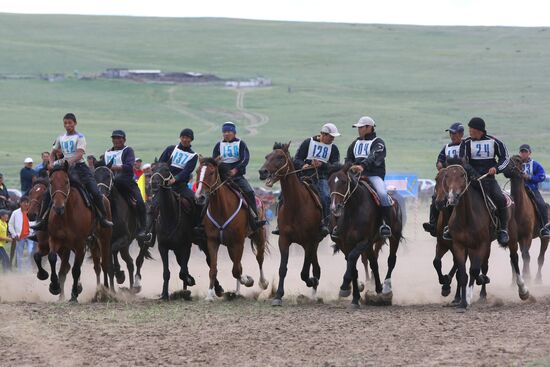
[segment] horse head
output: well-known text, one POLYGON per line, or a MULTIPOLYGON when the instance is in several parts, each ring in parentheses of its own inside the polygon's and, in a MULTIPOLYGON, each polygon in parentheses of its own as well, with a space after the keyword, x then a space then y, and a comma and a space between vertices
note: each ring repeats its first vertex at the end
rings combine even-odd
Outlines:
POLYGON ((98 188, 101 194, 107 197, 110 195, 114 180, 113 176, 113 172, 107 166, 101 165, 95 168, 94 172, 94 176, 98 186, 98 188))
POLYGON ((442 210, 445 207, 447 199, 446 193, 444 189, 443 188, 443 179, 445 175, 446 169, 445 167, 439 170, 435 178, 435 205, 438 210, 442 210))
POLYGON ((195 193, 195 199, 197 203, 203 205, 206 201, 208 196, 219 188, 222 183, 219 170, 220 166, 220 157, 212 158, 205 158, 201 156, 199 158, 199 166, 197 170, 197 189, 195 193))
POLYGON ((465 193, 469 186, 469 182, 467 173, 463 166, 458 164, 453 164, 448 166, 445 170, 443 174, 441 185, 447 199, 447 206, 456 206, 459 202, 461 197, 465 193))
POLYGON ((522 159, 519 155, 515 155, 511 157, 509 163, 503 172, 505 176, 506 177, 510 179, 515 178, 519 178, 523 179, 523 161, 522 159))
POLYGON ((63 163, 54 165, 50 173, 50 193, 52 201, 52 206, 56 213, 60 216, 64 214, 66 202, 70 193, 70 182, 68 172, 69 166, 68 162, 64 159, 63 163))
POLYGON ((358 178, 348 170, 352 165, 347 164, 341 169, 330 176, 328 181, 329 185, 331 201, 330 209, 332 214, 337 218, 343 215, 345 205, 357 187, 358 183, 358 178))
POLYGON ((163 162, 157 162, 152 169, 151 182, 151 191, 155 194, 162 188, 168 187, 167 183, 173 176, 171 172, 168 164, 163 162))
POLYGON ((30 203, 29 209, 27 214, 30 221, 35 221, 40 211, 43 200, 44 195, 47 191, 49 187, 49 182, 47 178, 38 178, 34 183, 28 194, 29 199, 30 203))
POLYGON ((265 157, 266 160, 263 165, 259 170, 260 180, 265 181, 266 186, 271 187, 291 170, 291 159, 289 153, 290 142, 286 144, 276 142, 273 147, 273 151, 265 157))

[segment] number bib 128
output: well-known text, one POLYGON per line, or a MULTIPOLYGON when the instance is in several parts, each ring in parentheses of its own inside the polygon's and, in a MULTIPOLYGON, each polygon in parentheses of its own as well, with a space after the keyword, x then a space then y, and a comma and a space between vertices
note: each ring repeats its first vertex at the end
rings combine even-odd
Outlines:
POLYGON ((328 162, 331 154, 332 144, 326 144, 316 141, 312 137, 310 140, 307 158, 309 160, 317 160, 326 163, 328 162))

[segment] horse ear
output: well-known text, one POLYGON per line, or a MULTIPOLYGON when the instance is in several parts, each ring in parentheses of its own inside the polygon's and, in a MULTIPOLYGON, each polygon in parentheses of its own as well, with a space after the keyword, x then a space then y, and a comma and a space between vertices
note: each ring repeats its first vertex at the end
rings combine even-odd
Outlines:
POLYGON ((69 167, 69 162, 66 160, 64 160, 64 164, 63 167, 64 171, 68 171, 69 167))
POLYGON ((204 160, 204 157, 200 154, 198 154, 199 165, 200 164, 202 164, 204 160))
POLYGON ((291 141, 290 141, 286 144, 284 144, 282 150, 286 152, 290 151, 289 150, 290 144, 291 146, 291 141))
POLYGON ((158 163, 158 159, 159 158, 155 157, 153 162, 154 164, 158 163))
POLYGON ((219 157, 218 155, 215 159, 216 162, 220 162, 222 158, 220 154, 219 157))

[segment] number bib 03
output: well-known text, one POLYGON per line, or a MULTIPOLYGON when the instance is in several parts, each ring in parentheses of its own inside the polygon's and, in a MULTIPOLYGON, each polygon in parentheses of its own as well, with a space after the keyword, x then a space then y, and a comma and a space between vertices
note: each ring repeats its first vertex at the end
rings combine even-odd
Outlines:
POLYGON ((311 138, 310 140, 307 158, 309 160, 317 160, 326 163, 328 162, 331 154, 332 144, 326 144, 318 142, 311 138))

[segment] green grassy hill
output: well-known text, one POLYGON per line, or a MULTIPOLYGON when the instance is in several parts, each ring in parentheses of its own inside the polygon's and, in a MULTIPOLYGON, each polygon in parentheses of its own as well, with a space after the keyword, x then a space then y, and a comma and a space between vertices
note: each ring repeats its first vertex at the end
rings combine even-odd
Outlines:
POLYGON ((360 115, 369 114, 378 122, 378 131, 388 144, 388 166, 390 171, 409 171, 432 177, 435 157, 446 139, 444 129, 454 121, 466 121, 474 115, 485 117, 490 132, 502 138, 514 152, 521 143, 530 142, 542 164, 550 165, 550 109, 550 28, 431 27, 273 22, 218 19, 175 19, 85 16, 48 16, 0 14, 0 74, 95 73, 111 67, 152 68, 167 71, 192 71, 215 74, 223 78, 264 76, 273 79, 273 87, 245 91, 244 106, 247 112, 268 117, 268 122, 258 127, 258 134, 249 136, 243 126, 251 123, 236 106, 237 91, 217 86, 143 84, 123 81, 69 79, 59 82, 32 80, 0 80, 0 171, 5 172, 9 186, 18 186, 18 171, 25 156, 39 157, 41 151, 48 150, 55 136, 62 131, 61 117, 68 111, 76 113, 83 133, 87 136, 90 153, 99 154, 109 146, 111 129, 124 128, 129 136, 128 141, 146 161, 160 154, 165 146, 176 142, 181 127, 192 127, 196 132, 195 148, 204 155, 211 155, 211 148, 220 135, 218 126, 225 120, 234 119, 239 124, 241 137, 249 143, 253 157, 248 176, 257 181, 257 170, 274 141, 298 141, 317 132, 323 122, 334 121, 344 135, 336 141, 343 152, 356 134, 351 125, 360 115))

